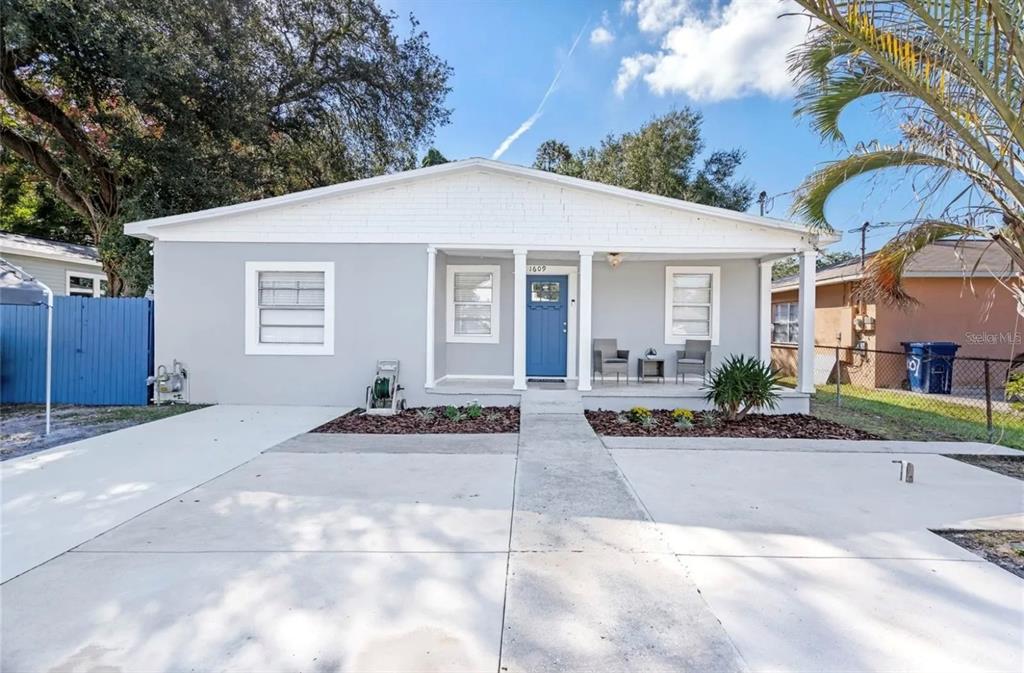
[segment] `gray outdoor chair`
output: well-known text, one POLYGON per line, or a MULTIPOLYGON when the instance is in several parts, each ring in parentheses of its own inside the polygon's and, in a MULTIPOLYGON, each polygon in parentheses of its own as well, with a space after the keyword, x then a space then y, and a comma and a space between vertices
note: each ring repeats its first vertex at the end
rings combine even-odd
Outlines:
POLYGON ((614 373, 616 377, 616 383, 618 383, 620 374, 624 376, 628 386, 629 380, 628 373, 629 351, 617 349, 617 339, 593 339, 593 373, 600 373, 603 381, 605 375, 614 373))
POLYGON ((677 356, 675 374, 677 384, 681 375, 684 384, 686 374, 699 374, 703 381, 706 376, 710 359, 710 341, 702 340, 687 340, 683 350, 676 350, 677 356))

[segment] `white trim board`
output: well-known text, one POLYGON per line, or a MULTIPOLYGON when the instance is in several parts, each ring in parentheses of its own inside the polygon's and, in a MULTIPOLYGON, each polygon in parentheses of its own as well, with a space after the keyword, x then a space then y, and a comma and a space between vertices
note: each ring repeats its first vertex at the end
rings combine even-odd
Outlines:
MULTIPOLYGON (((577 266, 557 265, 551 265, 543 263, 531 264, 528 260, 526 278, 528 284, 530 275, 568 275, 568 286, 570 304, 567 313, 567 341, 566 364, 566 376, 561 378, 573 379, 577 378, 578 363, 577 359, 578 343, 578 274, 579 270, 577 266)), ((527 298, 523 297, 524 303, 527 298)))
POLYGON ((69 296, 87 296, 79 293, 72 294, 70 282, 72 276, 83 278, 89 278, 93 280, 93 284, 92 297, 102 297, 101 282, 106 282, 108 279, 106 274, 100 273, 85 272, 65 269, 65 294, 69 296))
POLYGON ((334 355, 335 336, 335 287, 334 262, 324 261, 297 262, 293 261, 246 261, 245 266, 245 334, 244 355, 330 356, 334 355), (322 344, 269 344, 259 342, 258 277, 261 271, 316 271, 324 273, 324 338, 322 344))
POLYGON ((456 343, 498 344, 500 341, 501 265, 471 265, 447 264, 446 269, 445 299, 446 305, 446 343, 456 343), (455 308, 454 285, 456 273, 490 273, 492 278, 492 299, 490 305, 490 335, 461 335, 455 333, 455 308))
POLYGON ((721 288, 720 278, 722 270, 717 266, 698 266, 681 265, 677 266, 666 266, 665 271, 664 317, 665 321, 665 344, 685 344, 688 338, 697 341, 710 339, 712 347, 719 345, 721 288), (711 278, 711 297, 709 323, 710 335, 697 335, 681 336, 673 334, 672 326, 673 320, 672 314, 673 298, 673 278, 674 274, 709 274, 711 278))

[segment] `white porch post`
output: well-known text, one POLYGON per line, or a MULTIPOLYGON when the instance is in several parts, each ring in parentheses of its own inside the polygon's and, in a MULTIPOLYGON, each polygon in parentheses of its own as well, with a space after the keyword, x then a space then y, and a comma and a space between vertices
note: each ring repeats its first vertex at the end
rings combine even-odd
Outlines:
POLYGON ((579 266, 579 291, 578 324, 579 354, 578 391, 591 391, 592 359, 592 280, 593 250, 581 250, 579 266))
POLYGON ((526 375, 526 270, 527 253, 526 249, 514 249, 514 329, 513 386, 515 390, 527 390, 526 375))
POLYGON ((816 294, 816 250, 804 250, 800 255, 799 305, 798 384, 799 392, 811 393, 815 392, 814 377, 815 335, 815 323, 814 325, 816 294))
POLYGON ((436 299, 435 295, 436 285, 436 248, 428 245, 427 250, 426 305, 426 343, 425 388, 433 388, 436 380, 435 371, 435 325, 436 299))
POLYGON ((759 342, 758 355, 762 362, 770 363, 772 359, 771 350, 772 321, 771 306, 772 261, 761 261, 759 267, 760 274, 759 289, 759 309, 758 313, 759 323, 759 342))

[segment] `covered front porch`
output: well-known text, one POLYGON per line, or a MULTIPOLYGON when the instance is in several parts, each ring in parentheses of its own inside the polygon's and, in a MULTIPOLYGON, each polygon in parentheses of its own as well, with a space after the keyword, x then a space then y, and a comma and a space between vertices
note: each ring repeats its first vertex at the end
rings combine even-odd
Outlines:
MULTIPOLYGON (((748 354, 770 361, 770 312, 771 264, 789 251, 727 249, 705 250, 667 250, 533 249, 432 244, 427 250, 427 314, 425 394, 431 399, 476 397, 496 404, 512 403, 527 389, 575 390, 587 408, 611 408, 634 405, 703 407, 703 374, 691 370, 676 379, 677 352, 686 349, 688 342, 704 342, 709 351, 707 371, 732 354, 748 354), (616 349, 624 352, 617 370, 602 377, 594 340, 613 341, 616 349), (661 364, 646 366, 640 362, 651 348, 661 364), (656 382, 639 374, 641 370, 662 375, 656 382)), ((787 391, 787 398, 800 399, 805 411, 807 394, 813 391, 813 343, 799 343, 799 360, 811 364, 801 369, 797 391, 787 391)), ((804 275, 813 278, 815 250, 799 251, 804 275)), ((805 326, 813 323, 813 291, 801 313, 805 326)))

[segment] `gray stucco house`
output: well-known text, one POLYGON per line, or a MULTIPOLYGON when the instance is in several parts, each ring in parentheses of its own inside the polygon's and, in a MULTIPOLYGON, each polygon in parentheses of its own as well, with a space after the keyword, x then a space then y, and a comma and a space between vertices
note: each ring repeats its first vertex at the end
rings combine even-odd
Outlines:
POLYGON ((69 295, 76 296, 97 297, 106 295, 107 280, 95 247, 53 241, 0 231, 0 257, 23 270, 49 287, 55 296, 69 295))
MULTIPOLYGON (((194 402, 359 405, 378 359, 400 359, 407 401, 414 406, 475 398, 486 404, 514 403, 533 380, 558 380, 579 392, 586 407, 621 408, 634 405, 703 407, 699 381, 674 384, 675 352, 689 339, 711 341, 713 364, 732 352, 770 357, 771 262, 799 253, 806 282, 812 283, 819 237, 800 225, 637 192, 483 159, 471 159, 241 204, 129 224, 125 233, 154 241, 156 363, 180 360, 189 367, 194 402), (615 338, 619 349, 630 350, 630 383, 593 377, 592 344, 594 338, 615 338), (651 346, 665 359, 666 383, 635 384, 635 361, 651 346)), ((785 395, 783 411, 806 410, 812 385, 813 344, 800 343, 802 368, 799 389, 785 395)), ((813 324, 813 304, 802 307, 804 325, 813 324)))

